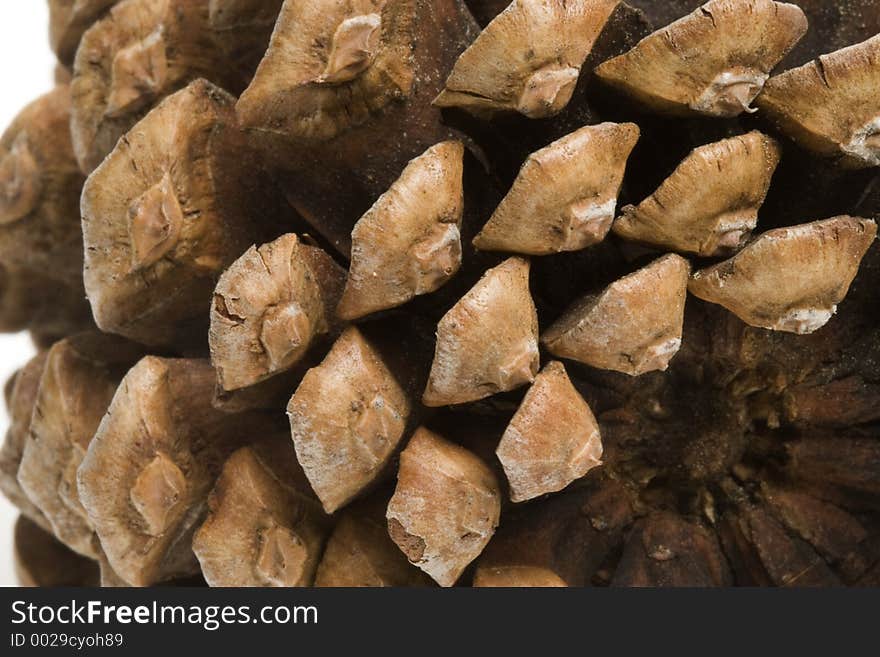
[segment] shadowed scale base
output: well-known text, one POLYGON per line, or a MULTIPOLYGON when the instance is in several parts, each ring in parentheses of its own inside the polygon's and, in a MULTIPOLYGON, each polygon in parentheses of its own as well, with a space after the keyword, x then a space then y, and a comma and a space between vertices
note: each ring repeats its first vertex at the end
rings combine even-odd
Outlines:
POLYGON ((806 586, 867 585, 876 581, 880 556, 880 443, 877 439, 880 419, 880 325, 874 290, 880 274, 880 250, 875 246, 869 253, 846 301, 828 325, 811 336, 798 336, 749 327, 719 308, 691 299, 686 312, 683 346, 666 373, 650 373, 637 378, 570 365, 569 373, 595 413, 602 429, 604 472, 593 473, 587 480, 610 476, 625 484, 634 496, 638 517, 613 561, 592 574, 593 583, 619 585, 789 585, 806 586), (709 577, 714 561, 731 570, 729 576, 709 577), (683 568, 685 559, 701 563, 705 568, 683 568))

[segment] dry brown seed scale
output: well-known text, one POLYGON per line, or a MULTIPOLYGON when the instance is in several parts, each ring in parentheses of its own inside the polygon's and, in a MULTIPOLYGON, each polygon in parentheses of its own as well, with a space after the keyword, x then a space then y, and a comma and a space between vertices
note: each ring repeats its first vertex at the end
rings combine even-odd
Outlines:
POLYGON ((78 162, 84 173, 91 173, 111 151, 119 139, 160 100, 198 78, 205 78, 233 93, 240 93, 255 71, 246 69, 248 64, 255 65, 261 52, 265 49, 272 20, 278 8, 278 2, 252 3, 249 16, 237 16, 236 2, 227 0, 120 0, 82 35, 74 58, 71 91, 73 99, 71 133, 78 162))
POLYGON ((71 108, 70 89, 66 86, 60 86, 26 106, 0 137, 0 276, 4 295, 0 303, 0 328, 7 331, 30 329, 47 342, 88 327, 90 322, 88 305, 83 302, 82 263, 83 251, 78 209, 83 177, 77 168, 68 128, 71 108))
POLYGON ((201 78, 161 102, 121 140, 88 178, 81 194, 82 228, 85 244, 85 287, 98 328, 148 344, 176 347, 194 343, 202 346, 208 321, 204 298, 209 297, 221 273, 256 240, 272 235, 275 226, 283 225, 283 217, 275 215, 268 188, 260 183, 260 164, 237 125, 233 109, 234 97, 201 78))
POLYGON ((0 455, 0 488, 22 512, 15 534, 17 572, 28 585, 440 586, 876 586, 880 579, 880 256, 875 240, 880 206, 880 10, 874 0, 669 0, 344 0, 51 0, 51 45, 58 58, 58 88, 27 106, 0 138, 0 329, 29 330, 42 351, 5 386, 11 421, 0 455))
POLYGON ((288 435, 284 431, 240 449, 228 458, 210 496, 208 517, 193 538, 193 547, 208 585, 215 586, 307 586, 312 585, 330 524, 314 497, 290 447, 288 435))
POLYGON ((38 506, 48 521, 56 538, 77 553, 97 559, 103 555, 94 533, 94 528, 82 506, 77 485, 77 470, 123 376, 144 352, 141 348, 115 336, 96 333, 86 333, 69 337, 54 344, 47 354, 46 361, 33 404, 32 418, 17 475, 18 481, 27 497, 38 506))

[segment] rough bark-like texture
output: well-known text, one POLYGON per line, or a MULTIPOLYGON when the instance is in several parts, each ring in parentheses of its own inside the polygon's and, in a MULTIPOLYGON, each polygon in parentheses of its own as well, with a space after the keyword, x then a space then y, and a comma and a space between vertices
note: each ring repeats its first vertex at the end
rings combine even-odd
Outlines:
POLYGON ((837 485, 842 487, 875 495, 880 495, 880 471, 876 468, 880 460, 880 444, 870 438, 818 436, 810 436, 791 443, 787 447, 788 462, 787 467, 794 477, 813 483, 837 485))
POLYGON ((612 226, 627 159, 639 138, 639 128, 634 124, 620 124, 605 123, 595 126, 586 126, 534 153, 527 159, 512 187, 473 242, 480 249, 538 255, 580 250, 603 240, 612 226))
POLYGON ((636 206, 623 207, 622 215, 614 224, 614 232, 623 238, 642 242, 657 248, 662 248, 709 257, 728 254, 739 250, 749 239, 758 222, 758 211, 768 192, 773 174, 782 154, 781 149, 773 139, 758 132, 752 132, 746 135, 732 138, 695 149, 676 169, 651 196, 636 206))
POLYGON ((261 180, 259 161, 253 156, 236 124, 233 108, 234 99, 219 88, 200 79, 162 102, 122 139, 105 161, 89 176, 82 194, 82 224, 86 250, 84 284, 99 328, 151 345, 194 342, 203 344, 211 298, 218 276, 251 245, 271 235, 270 222, 276 211, 261 180))
POLYGON ((0 330, 13 331, 38 326, 45 332, 62 335, 88 326, 88 309, 82 302, 82 238, 79 222, 79 199, 84 179, 76 166, 69 134, 70 90, 65 86, 60 86, 25 107, 0 137, 0 277, 3 281, 0 295, 0 330))
POLYGON ((411 562, 423 570, 442 586, 453 586, 470 562, 477 557, 491 538, 499 522, 501 506, 501 495, 496 478, 489 468, 474 454, 421 427, 401 455, 396 489, 387 509, 388 529, 391 537, 411 562))
POLYGON ((212 407, 215 373, 208 360, 164 359, 150 356, 141 360, 123 379, 77 473, 80 498, 113 570, 130 585, 146 585, 198 572, 198 564, 191 548, 192 535, 204 518, 209 493, 227 457, 237 449, 261 437, 267 431, 279 430, 273 418, 254 413, 235 415, 221 413, 212 407))
POLYGON ((23 515, 48 531, 51 525, 42 512, 23 491, 18 481, 18 472, 31 423, 34 406, 40 382, 45 366, 47 354, 44 350, 34 357, 7 382, 6 406, 10 421, 0 453, 0 491, 20 510, 23 515))
POLYGON ((283 6, 267 52, 253 80, 237 104, 242 123, 272 161, 290 201, 310 224, 345 256, 350 250, 350 232, 356 221, 398 177, 408 161, 435 144, 457 135, 440 121, 440 111, 431 105, 457 57, 476 36, 478 28, 461 0, 370 0, 364 3, 304 2, 289 0, 283 6))
POLYGON ((711 0, 692 13, 644 39, 631 51, 601 65, 596 72, 600 78, 655 110, 675 114, 732 117, 751 110, 750 104, 761 91, 772 70, 807 31, 807 21, 802 10, 795 5, 763 0, 711 0))
POLYGON ((595 367, 613 370, 636 376, 656 370, 665 370, 681 346, 684 309, 689 268, 688 262, 679 256, 667 255, 644 268, 615 282, 599 295, 585 297, 572 306, 542 337, 543 344, 554 355, 575 360, 595 367))
MULTIPOLYGON (((124 135, 158 102, 198 78, 205 78, 233 93, 240 93, 250 76, 241 67, 246 63, 248 50, 252 61, 261 50, 260 38, 250 43, 243 54, 234 52, 235 33, 215 32, 212 21, 222 20, 216 14, 217 3, 211 0, 122 0, 84 34, 75 61, 72 83, 73 111, 71 130, 77 159, 83 172, 90 174, 113 149, 118 139, 124 135)), ((246 33, 239 33, 240 37, 247 43, 246 33)))
POLYGON ((327 512, 332 513, 349 502, 382 476, 390 459, 404 436, 412 411, 412 401, 401 383, 385 362, 382 356, 358 329, 351 327, 342 334, 322 363, 308 372, 290 400, 287 410, 297 456, 311 484, 327 512))
POLYGON ((292 368, 324 337, 336 329, 335 311, 344 283, 344 272, 322 249, 301 242, 295 234, 288 234, 260 247, 253 246, 231 265, 219 280, 211 309, 211 324, 208 336, 213 364, 218 373, 218 385, 227 392, 252 386, 292 368))
POLYGON ((751 325, 764 328, 799 333, 811 333, 824 326, 837 310, 857 272, 860 262, 876 237, 877 227, 873 221, 849 217, 837 217, 832 219, 767 232, 741 252, 729 260, 694 274, 689 287, 691 293, 703 299, 722 305, 751 325))
POLYGON ((864 547, 871 532, 856 517, 834 505, 793 488, 765 485, 763 495, 774 515, 802 539, 810 543, 829 563, 843 565, 850 578, 860 575, 871 565, 871 559, 864 547))
POLYGON ((462 183, 464 148, 460 142, 447 141, 434 146, 410 162, 397 180, 356 224, 352 232, 351 268, 338 311, 340 318, 351 320, 404 304, 416 296, 428 294, 443 286, 459 269, 462 257, 461 232, 464 198, 462 183))
POLYGON ((537 316, 528 286, 529 262, 521 258, 511 258, 484 274, 480 280, 441 320, 438 326, 434 360, 422 401, 426 406, 438 406, 475 401, 497 393, 511 390, 533 381, 539 367, 537 316))
POLYGON ((34 402, 33 414, 18 473, 19 483, 31 501, 38 506, 50 523, 55 537, 75 552, 94 559, 101 554, 94 530, 80 502, 76 479, 77 470, 122 378, 131 366, 143 355, 141 349, 121 339, 96 333, 85 333, 57 342, 49 351, 34 402))
POLYGON ((788 532, 780 522, 763 506, 751 506, 746 508, 738 515, 736 520, 738 527, 746 541, 746 548, 754 551, 749 563, 759 565, 771 584, 777 586, 816 587, 839 586, 841 582, 824 561, 807 542, 788 532))
POLYGON ((307 586, 312 585, 328 529, 328 522, 310 490, 286 432, 235 451, 227 460, 208 500, 208 516, 193 538, 193 548, 208 584, 212 586, 307 586))
POLYGON ((627 541, 622 558, 616 569, 612 586, 658 587, 692 587, 725 586, 730 584, 731 576, 726 560, 714 535, 702 526, 686 521, 674 513, 655 512, 636 524, 627 541))
POLYGON ((539 373, 510 422, 496 450, 510 485, 513 502, 522 502, 547 493, 557 492, 601 464, 602 446, 598 424, 590 408, 572 385, 562 364, 554 361, 549 364, 539 373))

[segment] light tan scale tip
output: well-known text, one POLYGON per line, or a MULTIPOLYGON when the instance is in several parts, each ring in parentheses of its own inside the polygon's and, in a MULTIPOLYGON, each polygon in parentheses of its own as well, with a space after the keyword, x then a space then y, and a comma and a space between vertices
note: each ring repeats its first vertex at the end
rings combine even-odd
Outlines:
POLYGON ((880 107, 877 90, 880 85, 880 34, 866 41, 822 56, 798 68, 787 71, 771 78, 757 101, 760 110, 786 134, 801 145, 821 155, 837 158, 847 167, 863 168, 880 166, 880 107))
POLYGON ((573 360, 598 368, 617 371, 634 376, 657 370, 664 371, 681 346, 685 302, 690 264, 679 256, 670 254, 613 283, 597 296, 588 296, 575 303, 542 336, 543 345, 554 355, 573 360))
POLYGON ((562 363, 552 361, 539 373, 507 427, 498 446, 496 453, 510 484, 511 501, 520 502, 561 490, 600 464, 603 450, 598 424, 589 406, 573 386, 562 363))
POLYGON ((768 0, 711 0, 690 14, 644 38, 633 49, 600 65, 595 71, 601 79, 655 110, 675 114, 731 117, 756 111, 750 105, 760 93, 772 70, 807 32, 807 18, 799 6, 768 0))
POLYGON ((268 132, 289 145, 323 143, 375 119, 387 105, 407 100, 414 93, 416 57, 414 51, 420 25, 418 17, 430 9, 405 0, 368 0, 364 2, 283 2, 269 45, 247 89, 242 92, 236 111, 244 128, 268 132))
POLYGON ((402 305, 415 297, 436 291, 451 279, 460 269, 462 256, 460 229, 463 212, 463 167, 464 145, 457 141, 446 141, 435 145, 409 162, 400 176, 392 185, 357 222, 352 232, 352 250, 349 274, 337 311, 339 318, 350 320, 402 305))
POLYGON ((128 132, 87 178, 79 201, 84 250, 83 280, 95 321, 102 330, 124 336, 144 344, 167 345, 178 340, 196 339, 196 335, 184 336, 204 318, 205 286, 210 287, 222 270, 245 250, 253 237, 262 234, 255 218, 242 206, 255 190, 249 184, 245 193, 226 182, 240 174, 251 154, 243 145, 232 114, 233 98, 221 89, 200 78, 163 100, 128 132), (236 149, 239 159, 222 156, 230 149, 236 149))
POLYGON ((423 428, 418 428, 401 456, 397 485, 386 512, 390 536, 409 560, 443 586, 452 586, 466 568, 482 551, 493 535, 500 519, 500 492, 497 481, 489 468, 474 454, 423 428))
POLYGON ((307 478, 328 514, 344 506, 360 494, 379 477, 402 439, 412 409, 408 396, 384 361, 380 352, 368 342, 357 328, 349 327, 337 340, 320 365, 309 370, 291 398, 287 408, 295 450, 307 478))
POLYGON ((694 273, 689 285, 689 291, 701 299, 724 306, 748 324, 761 328, 801 334, 812 333, 824 326, 836 312, 837 306, 845 297, 857 273, 862 259, 876 238, 877 226, 872 220, 842 216, 826 220, 768 231, 729 260, 694 273))
POLYGON ((344 279, 344 271, 321 249, 301 242, 295 234, 289 233, 258 247, 252 246, 222 274, 215 289, 210 315, 209 344, 212 362, 218 373, 218 383, 224 391, 233 391, 255 385, 296 366, 322 336, 335 330, 332 311, 339 297, 344 279))
POLYGON ((429 577, 411 564, 399 548, 390 538, 385 517, 386 499, 378 494, 362 504, 351 507, 340 516, 325 547, 315 580, 315 587, 374 587, 429 586, 433 584, 429 577))
POLYGON ((759 210, 767 195, 773 175, 781 157, 781 148, 776 141, 759 132, 753 132, 699 147, 690 153, 652 195, 636 206, 626 206, 612 228, 621 237, 662 248, 709 257, 728 255, 740 249, 748 240, 757 224, 759 210))
POLYGON ((74 551, 91 558, 98 558, 101 552, 96 543, 93 528, 82 505, 76 480, 77 470, 112 400, 123 374, 142 354, 141 348, 122 340, 96 332, 88 332, 74 335, 53 344, 46 357, 46 363, 33 404, 29 432, 18 466, 17 479, 22 489, 50 522, 56 538, 74 551))
POLYGON ((634 124, 603 123, 584 127, 531 154, 522 167, 510 190, 474 240, 474 246, 482 250, 503 251, 533 255, 543 255, 583 249, 604 240, 611 227, 627 161, 639 137, 639 128, 634 124))
POLYGON ((422 401, 426 406, 441 406, 478 400, 500 392, 511 390, 534 380, 539 367, 537 314, 529 289, 529 261, 514 257, 486 272, 480 280, 439 322, 433 363, 422 401))
POLYGON ((473 43, 459 58, 434 104, 441 107, 458 107, 480 116, 504 112, 517 112, 531 119, 545 118, 559 114, 569 103, 575 90, 583 63, 620 0, 570 0, 566 2, 545 2, 538 0, 516 0, 489 23, 473 43))
POLYGON ((525 82, 516 107, 517 111, 529 118, 537 119, 552 116, 559 113, 571 100, 580 72, 578 68, 568 67, 562 68, 550 66, 536 71, 525 82))
POLYGON ((326 519, 313 498, 298 464, 288 435, 274 432, 231 454, 225 462, 207 501, 207 517, 193 536, 192 547, 209 586, 276 586, 280 587, 311 586, 327 533, 326 519))

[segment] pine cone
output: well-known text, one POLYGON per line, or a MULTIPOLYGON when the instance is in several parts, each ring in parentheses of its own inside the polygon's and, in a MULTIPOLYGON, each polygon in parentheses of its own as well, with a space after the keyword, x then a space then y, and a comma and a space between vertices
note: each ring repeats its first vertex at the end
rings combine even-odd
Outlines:
POLYGON ((35 585, 390 586, 875 586, 880 576, 880 251, 875 245, 880 204, 880 12, 874 0, 709 0, 513 0, 275 0, 52 1, 51 33, 62 85, 27 107, 2 137, 0 216, 0 329, 31 331, 42 350, 6 387, 12 421, 0 458, 0 489, 22 510, 15 541, 21 580, 35 585))

